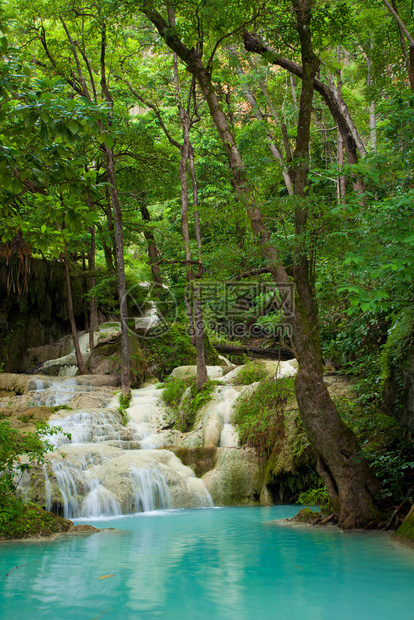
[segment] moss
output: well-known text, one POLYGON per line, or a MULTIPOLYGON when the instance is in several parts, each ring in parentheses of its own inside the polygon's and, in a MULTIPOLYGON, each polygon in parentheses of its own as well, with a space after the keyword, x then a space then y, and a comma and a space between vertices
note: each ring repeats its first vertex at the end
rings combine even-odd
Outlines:
POLYGON ((246 364, 237 375, 237 383, 243 385, 249 385, 255 382, 260 381, 268 377, 268 373, 265 365, 259 361, 254 361, 246 364))
POLYGON ((201 478, 206 473, 214 468, 216 464, 218 456, 217 448, 213 447, 177 447, 170 450, 181 460, 183 464, 190 467, 194 472, 197 477, 201 478))
POLYGON ((414 549, 414 505, 409 513, 400 526, 393 535, 392 539, 396 541, 406 545, 414 549))
MULTIPOLYGON (((156 338, 148 339, 138 338, 147 365, 151 372, 161 380, 171 373, 173 369, 179 366, 196 365, 196 351, 189 334, 188 325, 186 322, 179 323, 177 322, 165 333, 156 338)), ((204 340, 206 361, 207 365, 215 365, 219 364, 219 359, 215 350, 206 335, 204 340)))
POLYGON ((301 523, 313 523, 317 518, 318 520, 321 516, 322 515, 318 512, 314 511, 309 508, 304 508, 299 511, 297 515, 291 519, 292 522, 301 523))
POLYGON ((29 412, 29 413, 22 414, 19 416, 18 417, 19 420, 25 423, 27 423, 31 420, 33 420, 34 414, 33 412, 29 412))
POLYGON ((265 457, 265 484, 270 486, 274 495, 283 501, 295 500, 300 492, 318 485, 319 478, 315 471, 315 455, 307 439, 299 414, 293 391, 293 378, 289 377, 277 380, 263 380, 254 392, 248 391, 238 399, 235 411, 241 445, 255 448, 259 454, 265 457))
POLYGON ((21 539, 31 537, 49 536, 53 534, 67 532, 73 525, 70 521, 57 516, 33 504, 30 503, 22 506, 20 514, 9 520, 0 522, 0 539, 21 539))
POLYGON ((199 392, 196 383, 196 377, 180 378, 173 377, 168 380, 161 396, 162 400, 169 406, 174 417, 176 428, 182 432, 188 432, 194 424, 197 412, 201 407, 211 400, 213 392, 217 383, 209 379, 199 392))

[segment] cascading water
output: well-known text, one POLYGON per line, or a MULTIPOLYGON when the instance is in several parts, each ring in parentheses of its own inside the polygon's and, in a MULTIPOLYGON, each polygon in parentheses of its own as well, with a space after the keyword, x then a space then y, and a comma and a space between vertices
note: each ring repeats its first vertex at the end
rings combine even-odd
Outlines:
POLYGON ((167 483, 165 477, 156 469, 152 468, 146 469, 132 467, 130 474, 133 490, 133 498, 130 512, 148 512, 160 509, 167 509, 171 507, 171 499, 167 483))
POLYGON ((126 514, 172 508, 188 508, 214 505, 202 481, 170 451, 157 449, 168 443, 171 432, 156 431, 165 425, 165 414, 160 405, 160 392, 152 387, 133 391, 132 421, 125 426, 121 416, 116 410, 117 403, 107 390, 103 396, 103 408, 70 409, 70 405, 82 397, 95 396, 99 388, 85 384, 87 379, 82 376, 82 384, 75 378, 33 379, 34 399, 40 404, 48 406, 65 405, 65 409, 56 412, 50 419, 49 425, 63 429, 59 433, 50 437, 50 441, 56 446, 56 450, 48 455, 47 462, 39 472, 37 483, 27 476, 20 484, 21 491, 27 499, 32 499, 66 518, 86 518, 111 517, 126 514))

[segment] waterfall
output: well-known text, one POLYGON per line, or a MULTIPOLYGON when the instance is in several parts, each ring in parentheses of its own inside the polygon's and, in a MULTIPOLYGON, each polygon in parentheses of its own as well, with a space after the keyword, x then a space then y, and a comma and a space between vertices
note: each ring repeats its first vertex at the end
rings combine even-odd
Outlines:
POLYGON ((130 474, 133 491, 133 496, 131 512, 148 512, 160 509, 167 509, 171 507, 171 500, 170 495, 165 477, 154 467, 148 469, 132 467, 130 474))
POLYGON ((37 378, 32 381, 29 385, 29 389, 33 389, 34 393, 33 400, 39 405, 50 407, 55 406, 65 406, 74 396, 76 394, 78 385, 75 376, 68 379, 63 378, 59 379, 55 378, 50 380, 45 380, 37 378))
POLYGON ((176 508, 193 508, 213 505, 209 494, 202 481, 171 452, 159 448, 171 442, 171 438, 176 431, 159 431, 165 424, 165 412, 160 404, 160 391, 153 387, 133 391, 133 406, 129 409, 131 421, 127 425, 116 409, 118 403, 107 387, 98 388, 87 384, 89 378, 55 378, 33 378, 34 399, 37 403, 48 406, 68 405, 51 416, 49 426, 61 428, 61 432, 50 436, 49 440, 57 449, 47 455, 46 462, 33 473, 33 479, 28 475, 21 480, 20 491, 24 497, 70 519, 108 517, 176 508), (89 394, 101 397, 102 407, 70 409, 71 403, 90 402, 89 394))

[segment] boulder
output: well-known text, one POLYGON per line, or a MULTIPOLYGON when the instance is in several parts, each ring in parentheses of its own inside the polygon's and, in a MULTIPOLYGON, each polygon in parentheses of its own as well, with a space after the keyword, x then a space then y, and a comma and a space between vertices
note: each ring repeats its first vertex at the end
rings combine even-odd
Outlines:
MULTIPOLYGON (((197 374, 197 368, 194 364, 189 366, 181 366, 177 367, 172 371, 171 376, 175 378, 182 378, 195 377, 197 374)), ((220 366, 207 366, 207 372, 209 379, 217 379, 223 377, 223 368, 220 366)))
POLYGON ((223 427, 223 421, 220 415, 216 413, 212 413, 207 419, 206 423, 204 427, 204 445, 207 447, 215 447, 218 445, 223 427))
POLYGON ((251 505, 258 504, 263 486, 264 477, 262 463, 254 450, 238 448, 219 448, 216 467, 204 475, 202 479, 215 505, 223 506, 238 505, 251 505))
POLYGON ((232 448, 238 447, 239 443, 239 437, 237 429, 234 425, 226 423, 228 424, 224 424, 220 437, 219 442, 219 447, 223 447, 232 448))
POLYGON ((27 390, 32 388, 28 387, 32 380, 32 377, 26 375, 22 375, 9 373, 0 373, 0 390, 2 391, 14 393, 19 395, 24 394, 27 390))
POLYGON ((216 464, 218 456, 218 452, 216 448, 212 447, 180 447, 171 447, 171 451, 181 460, 183 464, 191 468, 197 477, 200 478, 209 471, 213 469, 216 464))
MULTIPOLYGON (((262 360, 259 362, 266 372, 267 378, 281 378, 290 376, 294 376, 297 372, 298 367, 298 363, 296 359, 285 361, 276 361, 262 360)), ((237 385, 240 384, 239 380, 239 376, 245 366, 241 365, 228 372, 220 381, 221 383, 237 385)))
POLYGON ((391 539, 396 542, 400 543, 413 549, 414 549, 414 504, 409 513, 405 518, 403 522, 400 526, 392 536, 391 539))

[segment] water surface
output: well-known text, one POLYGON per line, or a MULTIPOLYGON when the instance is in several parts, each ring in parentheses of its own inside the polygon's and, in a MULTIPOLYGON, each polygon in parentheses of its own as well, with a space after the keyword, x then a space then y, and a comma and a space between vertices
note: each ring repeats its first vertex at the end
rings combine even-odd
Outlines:
POLYGON ((340 533, 334 530, 274 526, 269 521, 291 516, 297 512, 298 506, 183 510, 147 513, 108 520, 87 521, 99 528, 114 527, 120 529, 89 535, 69 536, 46 542, 12 543, 0 546, 0 618, 14 619, 95 620, 133 619, 204 620, 268 620, 386 620, 413 617, 414 599, 414 552, 391 543, 383 534, 340 533))

